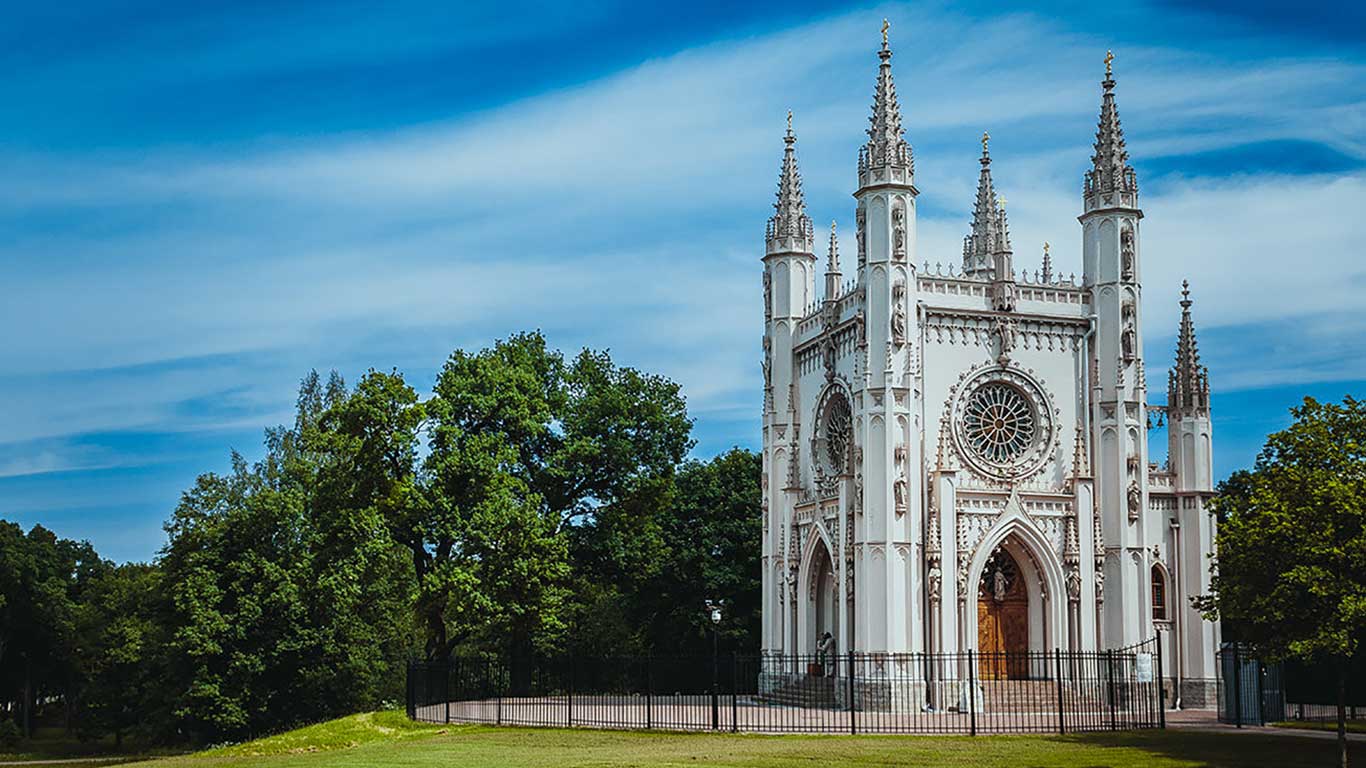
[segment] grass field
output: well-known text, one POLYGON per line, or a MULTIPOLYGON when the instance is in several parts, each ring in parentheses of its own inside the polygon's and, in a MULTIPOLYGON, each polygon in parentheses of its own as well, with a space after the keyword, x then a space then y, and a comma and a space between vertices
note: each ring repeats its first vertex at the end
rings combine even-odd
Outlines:
POLYGON ((397 711, 352 716, 256 741, 183 756, 162 758, 135 765, 158 768, 316 768, 415 768, 457 766, 461 768, 548 768, 650 766, 743 766, 759 768, 786 766, 960 766, 964 768, 1165 768, 1202 766, 1212 768, 1333 766, 1335 744, 1330 740, 1280 735, 1207 733, 1176 730, 1068 736, 914 737, 888 736, 770 736, 715 734, 684 734, 422 725, 409 722, 397 711))

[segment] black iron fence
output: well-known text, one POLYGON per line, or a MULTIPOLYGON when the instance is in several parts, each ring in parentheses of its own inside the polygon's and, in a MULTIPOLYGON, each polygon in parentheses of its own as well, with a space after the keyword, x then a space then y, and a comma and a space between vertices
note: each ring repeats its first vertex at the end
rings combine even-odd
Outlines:
MULTIPOLYGON (((1293 660, 1282 664, 1266 663, 1244 647, 1230 643, 1218 651, 1216 668, 1218 677, 1218 716, 1220 721, 1241 726, 1294 720, 1337 722, 1337 680, 1340 670, 1331 661, 1312 665, 1293 660)), ((1366 661, 1359 659, 1352 662, 1347 671, 1345 716, 1350 720, 1366 719, 1366 661)))
POLYGON ((407 703, 409 717, 427 722, 642 729, 844 733, 1058 733, 1163 727, 1161 645, 1154 639, 1126 648, 1100 652, 949 653, 945 654, 731 655, 707 657, 566 657, 547 659, 455 658, 447 663, 411 663, 408 670, 407 703))

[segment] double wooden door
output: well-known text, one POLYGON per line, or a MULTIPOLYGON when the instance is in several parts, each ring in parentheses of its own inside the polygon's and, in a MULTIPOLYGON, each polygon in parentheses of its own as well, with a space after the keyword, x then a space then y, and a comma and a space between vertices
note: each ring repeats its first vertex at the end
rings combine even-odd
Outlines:
POLYGON ((1008 553, 999 549, 984 573, 979 589, 978 621, 979 676, 984 679, 1017 679, 1027 677, 1029 641, 1028 598, 1018 569, 1008 553))

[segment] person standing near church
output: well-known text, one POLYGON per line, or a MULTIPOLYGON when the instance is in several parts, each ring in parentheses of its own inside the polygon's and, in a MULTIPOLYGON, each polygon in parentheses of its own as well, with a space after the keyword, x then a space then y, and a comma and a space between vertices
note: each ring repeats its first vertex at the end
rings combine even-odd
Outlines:
POLYGON ((819 638, 817 643, 818 659, 822 670, 822 674, 827 677, 833 677, 835 665, 830 660, 835 654, 835 641, 831 633, 827 631, 819 638))

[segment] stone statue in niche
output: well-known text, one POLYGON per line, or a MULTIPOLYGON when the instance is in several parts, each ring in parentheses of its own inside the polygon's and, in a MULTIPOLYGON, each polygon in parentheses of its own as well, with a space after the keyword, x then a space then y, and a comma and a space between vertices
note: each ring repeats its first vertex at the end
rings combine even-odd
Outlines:
POLYGON ((1074 602, 1080 600, 1081 590, 1081 578, 1079 568, 1075 567, 1068 568, 1066 580, 1066 587, 1069 599, 1074 602))
POLYGON ((896 514, 903 515, 907 510, 907 482, 904 476, 898 468, 898 476, 893 485, 895 509, 896 514))
POLYGON ((1017 330, 1013 321, 1009 321, 1004 318, 998 317, 996 324, 992 330, 993 334, 997 336, 1000 350, 997 359, 998 365, 1005 366, 1009 361, 1010 355, 1017 343, 1017 330))
POLYGON ((939 602, 941 595, 941 590, 942 574, 939 561, 936 559, 931 561, 928 574, 927 581, 929 597, 932 602, 939 602))
POLYGON ((1142 496, 1141 489, 1137 481, 1135 480, 1130 483, 1127 493, 1127 502, 1129 518, 1133 522, 1138 519, 1141 509, 1142 496))
POLYGON ((1132 281, 1134 278, 1134 239, 1133 232, 1126 227, 1121 236, 1121 279, 1125 281, 1132 281))
POLYGON ((763 355, 761 363, 764 377, 764 385, 766 389, 771 388, 771 339, 767 334, 763 338, 763 355))
POLYGON ((835 374, 836 354, 836 346, 832 338, 827 336, 822 348, 826 380, 832 380, 835 374))
POLYGON ((855 507, 858 514, 862 514, 863 508, 864 496, 862 466, 863 453, 861 446, 855 446, 852 459, 854 465, 855 503, 855 507))
POLYGON ((866 252, 865 229, 866 216, 863 208, 859 208, 856 213, 856 229, 857 251, 858 264, 861 268, 866 262, 866 252))
POLYGON ((893 287, 892 296, 891 333, 894 346, 900 348, 906 344, 907 324, 907 319, 905 307, 905 284, 899 280, 893 287))
POLYGON ((772 280, 771 275, 766 269, 763 275, 763 287, 765 314, 765 318, 771 318, 772 314, 772 280))
POLYGON ((1123 358, 1127 362, 1131 362, 1135 359, 1136 339, 1136 332, 1134 326, 1130 320, 1124 327, 1121 336, 1121 341, 1123 358))
POLYGON ((893 255, 894 259, 898 261, 905 261, 906 257, 906 233, 904 221, 905 215, 903 211, 899 208, 893 208, 893 244, 894 242, 893 255))

